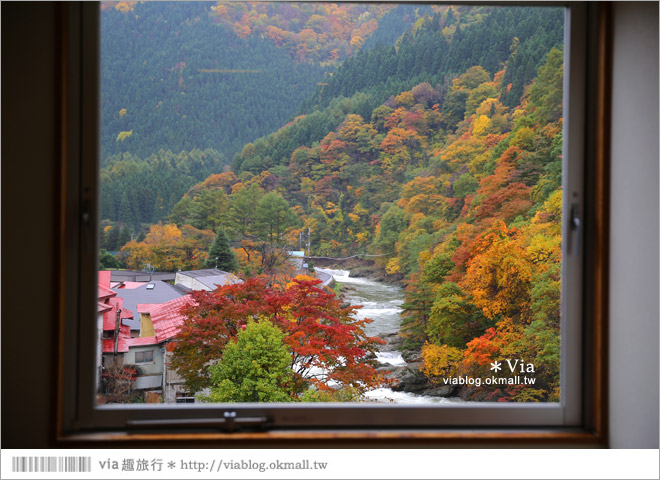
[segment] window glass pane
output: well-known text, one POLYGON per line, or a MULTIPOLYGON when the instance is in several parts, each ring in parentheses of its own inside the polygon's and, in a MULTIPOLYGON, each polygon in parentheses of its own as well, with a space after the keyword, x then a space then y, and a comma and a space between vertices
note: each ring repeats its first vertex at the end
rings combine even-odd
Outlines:
MULTIPOLYGON (((121 356, 138 346, 164 349, 149 374, 160 375, 165 402, 354 402, 364 404, 462 405, 467 402, 560 402, 562 272, 564 8, 468 5, 250 2, 108 2, 101 5, 101 126, 99 314, 103 316, 103 339, 103 353, 121 356)), ((135 363, 154 363, 154 350, 135 353, 135 363)))

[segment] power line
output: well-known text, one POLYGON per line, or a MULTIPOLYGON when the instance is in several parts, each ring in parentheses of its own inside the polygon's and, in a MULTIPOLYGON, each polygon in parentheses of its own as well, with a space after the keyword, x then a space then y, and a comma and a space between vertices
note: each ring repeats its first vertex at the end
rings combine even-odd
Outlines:
POLYGON ((340 260, 345 260, 353 258, 364 257, 375 257, 392 256, 392 252, 387 254, 357 254, 352 256, 344 257, 328 257, 312 256, 308 256, 305 258, 312 259, 317 259, 340 260))

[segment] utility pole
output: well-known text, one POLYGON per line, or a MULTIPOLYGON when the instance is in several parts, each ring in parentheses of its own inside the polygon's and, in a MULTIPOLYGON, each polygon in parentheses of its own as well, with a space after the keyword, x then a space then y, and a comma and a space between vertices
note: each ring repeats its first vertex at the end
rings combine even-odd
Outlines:
POLYGON ((145 266, 145 271, 148 271, 150 274, 149 282, 153 281, 152 280, 152 276, 155 269, 150 263, 146 263, 145 266))
POLYGON ((121 309, 118 304, 117 306, 116 315, 116 319, 114 335, 113 361, 114 359, 115 361, 118 350, 118 338, 120 327, 120 323, 121 309))
POLYGON ((307 256, 310 256, 311 254, 311 230, 308 226, 307 239, 307 256))

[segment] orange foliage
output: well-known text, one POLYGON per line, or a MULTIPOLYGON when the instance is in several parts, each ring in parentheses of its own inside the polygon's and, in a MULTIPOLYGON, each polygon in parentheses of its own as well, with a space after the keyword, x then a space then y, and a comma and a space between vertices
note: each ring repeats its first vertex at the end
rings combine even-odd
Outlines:
POLYGON ((278 47, 285 49, 300 62, 315 61, 333 63, 357 51, 368 37, 376 30, 379 18, 395 6, 386 4, 336 4, 310 3, 303 6, 294 3, 232 2, 219 2, 212 10, 215 15, 231 26, 238 37, 245 38, 253 34, 262 35, 271 40, 278 47))
POLYGON ((157 270, 166 271, 201 269, 207 256, 207 251, 215 236, 213 231, 199 230, 189 225, 185 225, 180 229, 174 224, 159 224, 151 226, 149 232, 143 242, 132 241, 126 244, 121 250, 127 254, 126 262, 129 267, 137 270, 143 268, 145 263, 151 264, 157 270))
POLYGON ((238 179, 236 175, 230 171, 218 174, 214 174, 210 176, 202 182, 196 185, 189 190, 188 195, 193 196, 202 190, 209 189, 223 189, 228 194, 232 193, 232 187, 237 183, 238 179))
POLYGON ((476 238, 471 252, 471 257, 468 261, 466 273, 460 285, 465 292, 472 295, 474 304, 482 309, 485 316, 490 319, 500 315, 505 315, 523 321, 530 308, 530 294, 532 275, 532 268, 525 251, 515 237, 516 229, 509 229, 501 220, 495 220, 490 228, 476 238))

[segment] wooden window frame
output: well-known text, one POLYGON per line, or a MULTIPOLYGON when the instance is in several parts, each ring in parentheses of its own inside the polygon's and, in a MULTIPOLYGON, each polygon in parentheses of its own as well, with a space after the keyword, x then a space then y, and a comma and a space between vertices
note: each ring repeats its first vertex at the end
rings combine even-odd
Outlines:
MULTIPOLYGON (((94 345, 83 342, 70 333, 70 319, 86 317, 82 298, 94 298, 96 287, 80 281, 85 277, 84 266, 96 264, 95 242, 91 239, 96 235, 98 203, 94 190, 80 185, 97 185, 98 165, 89 167, 98 157, 97 147, 99 127, 98 104, 99 71, 95 66, 98 59, 98 4, 58 4, 60 32, 60 138, 58 272, 58 375, 56 445, 69 447, 134 446, 173 446, 185 442, 186 446, 231 447, 259 446, 311 447, 329 445, 364 446, 367 441, 373 446, 472 445, 540 446, 557 445, 607 446, 607 343, 609 263, 609 208, 610 174, 609 142, 611 83, 611 40, 612 7, 608 3, 587 3, 580 6, 586 13, 586 40, 588 65, 584 83, 595 87, 586 90, 585 168, 589 175, 585 175, 584 234, 584 276, 583 331, 583 367, 582 418, 580 426, 547 428, 515 427, 424 428, 326 429, 289 430, 243 433, 131 433, 123 431, 76 432, 76 409, 84 408, 75 397, 75 375, 66 375, 67 369, 87 358, 94 358, 94 345), (80 348, 71 348, 71 341, 80 348)), ((542 3, 547 5, 575 7, 575 4, 542 3)))

